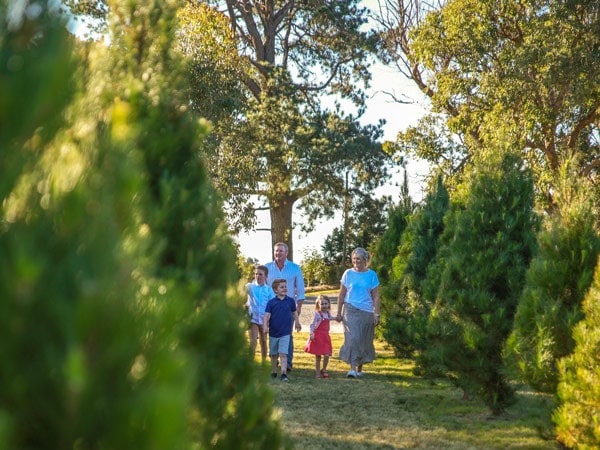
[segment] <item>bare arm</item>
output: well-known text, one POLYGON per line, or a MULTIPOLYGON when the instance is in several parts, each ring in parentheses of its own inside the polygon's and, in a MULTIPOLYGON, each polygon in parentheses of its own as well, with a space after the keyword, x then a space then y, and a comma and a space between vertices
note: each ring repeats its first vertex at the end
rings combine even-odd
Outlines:
POLYGON ((379 286, 378 286, 371 291, 371 295, 373 303, 374 313, 374 323, 376 326, 379 325, 380 321, 380 295, 379 286))
POLYGON ((343 309, 345 298, 347 292, 347 288, 343 285, 341 283, 340 287, 340 291, 338 295, 336 321, 341 321, 343 316, 343 309))
POLYGON ((296 311, 294 311, 293 315, 295 323, 296 331, 299 332, 301 331, 302 327, 299 320, 298 312, 296 311))
POLYGON ((317 312, 315 312, 314 315, 313 320, 310 326, 310 335, 311 339, 314 338, 314 332, 317 327, 318 329, 318 327, 322 320, 321 315, 317 312))
POLYGON ((263 320, 263 330, 265 334, 268 334, 269 324, 271 313, 267 312, 264 317, 263 320))

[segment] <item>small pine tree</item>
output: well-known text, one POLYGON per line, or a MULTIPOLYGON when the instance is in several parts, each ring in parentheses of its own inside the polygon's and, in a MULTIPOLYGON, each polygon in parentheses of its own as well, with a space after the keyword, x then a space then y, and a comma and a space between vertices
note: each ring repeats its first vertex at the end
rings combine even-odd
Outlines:
MULTIPOLYGON (((273 419, 271 395, 266 386, 256 380, 259 371, 249 353, 242 323, 244 319, 240 299, 232 288, 239 278, 234 247, 226 231, 220 200, 210 183, 202 156, 200 138, 202 130, 197 117, 188 111, 185 80, 182 61, 173 50, 177 6, 183 5, 181 1, 152 0, 142 3, 116 0, 109 1, 113 39, 110 51, 110 78, 120 82, 114 96, 121 99, 127 109, 127 124, 131 131, 129 142, 139 156, 143 166, 148 196, 143 199, 141 214, 151 233, 153 246, 150 255, 157 260, 149 283, 166 287, 169 294, 162 299, 161 309, 171 310, 171 302, 182 305, 175 311, 182 316, 174 331, 180 339, 178 348, 189 356, 192 363, 189 369, 197 376, 193 389, 193 403, 191 420, 194 441, 202 447, 216 446, 222 448, 279 448, 284 444, 279 424, 273 419)), ((154 302, 156 298, 149 297, 143 300, 154 302)))
POLYGON ((5 2, 0 2, 0 69, 14 72, 0 78, 0 88, 11 93, 0 102, 0 119, 22 111, 19 128, 0 120, 0 193, 2 201, 0 236, 0 354, 0 448, 248 448, 281 448, 284 444, 278 424, 273 420, 271 393, 257 376, 258 367, 248 355, 239 301, 231 289, 237 279, 234 250, 224 228, 219 200, 207 177, 200 155, 198 119, 187 114, 178 64, 172 58, 171 44, 176 1, 137 2, 109 1, 112 36, 109 48, 100 43, 82 47, 77 76, 70 76, 75 58, 62 24, 49 21, 45 10, 39 15, 23 14, 22 27, 6 25, 5 2), (82 89, 67 108, 70 90, 73 85, 82 89), (20 80, 34 80, 24 86, 20 80))
POLYGON ((573 354, 558 361, 559 371, 558 397, 560 405, 553 415, 558 441, 570 448, 585 450, 590 450, 600 448, 600 299, 600 260, 596 267, 594 281, 583 302, 582 308, 585 318, 574 327, 573 336, 575 343, 573 354))
POLYGON ((405 170, 403 181, 400 190, 400 200, 398 204, 390 208, 388 212, 387 222, 383 234, 373 243, 373 255, 371 267, 378 275, 381 283, 384 287, 388 282, 391 274, 392 262, 397 253, 401 237, 408 223, 408 218, 415 210, 416 206, 409 194, 407 173, 405 170))
POLYGON ((394 257, 391 280, 388 286, 384 286, 382 297, 382 309, 385 313, 384 337, 394 348, 397 354, 403 356, 412 356, 415 351, 425 349, 425 326, 430 309, 423 294, 422 285, 426 277, 427 269, 437 253, 438 240, 443 230, 443 218, 449 207, 449 197, 440 176, 433 191, 428 193, 420 209, 411 216, 406 230, 402 235, 397 255, 394 257))
POLYGON ((508 152, 499 152, 474 165, 474 170, 464 186, 464 199, 460 208, 456 208, 449 217, 442 239, 445 248, 440 250, 438 265, 440 283, 437 289, 437 302, 431 314, 435 319, 439 347, 436 351, 439 362, 457 376, 459 385, 471 393, 480 395, 495 414, 500 413, 513 399, 513 392, 503 374, 502 349, 511 330, 518 299, 524 284, 525 275, 534 247, 533 185, 531 176, 519 157, 508 152))
POLYGON ((569 163, 563 164, 558 184, 560 189, 556 194, 557 204, 553 214, 545 219, 545 226, 538 235, 538 251, 528 270, 526 287, 520 300, 515 318, 514 329, 507 343, 507 360, 519 376, 532 387, 540 391, 555 393, 558 380, 556 361, 572 352, 575 343, 571 334, 575 324, 582 319, 581 302, 592 281, 595 266, 600 249, 600 239, 594 207, 595 198, 593 187, 579 176, 569 173, 569 163))

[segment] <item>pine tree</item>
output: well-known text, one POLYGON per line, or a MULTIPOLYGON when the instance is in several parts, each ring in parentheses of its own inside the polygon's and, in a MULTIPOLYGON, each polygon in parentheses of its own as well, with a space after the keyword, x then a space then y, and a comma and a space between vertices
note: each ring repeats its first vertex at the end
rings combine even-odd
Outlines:
POLYGON ((2 179, 15 182, 3 184, 0 246, 3 257, 0 266, 0 353, 4 356, 0 372, 0 448, 148 448, 152 446, 175 448, 188 445, 185 420, 188 404, 185 395, 191 373, 183 369, 181 354, 166 347, 146 349, 143 342, 147 317, 136 305, 137 282, 129 276, 138 270, 143 241, 132 231, 140 226, 132 212, 134 190, 139 185, 141 168, 117 149, 103 144, 90 148, 81 143, 81 131, 90 123, 89 116, 73 117, 86 111, 76 107, 81 98, 79 79, 84 74, 64 25, 42 7, 40 14, 8 14, 3 2, 0 6, 1 68, 10 72, 0 78, 3 100, 0 105, 0 135, 2 179), (147 384, 147 361, 151 361, 160 377, 147 384), (15 114, 20 123, 17 127, 12 121, 15 114))
POLYGON ((426 347, 425 340, 425 326, 430 309, 423 294, 422 284, 425 280, 428 268, 436 255, 439 237, 443 230, 443 218, 449 207, 449 197, 440 176, 434 189, 427 194, 420 209, 416 211, 410 219, 406 231, 402 234, 398 251, 392 262, 393 266, 390 283, 382 289, 382 308, 386 322, 384 335, 387 341, 392 344, 397 354, 404 356, 412 356, 416 350, 422 350, 426 347))
POLYGON ((378 275, 382 285, 386 285, 390 279, 392 266, 392 262, 397 253, 401 237, 408 223, 409 216, 414 212, 417 205, 414 203, 409 194, 407 173, 405 170, 404 175, 403 182, 400 188, 400 199, 397 205, 389 209, 385 231, 376 241, 373 246, 373 257, 371 267, 378 275))
POLYGON ((538 390, 555 393, 558 380, 557 361, 571 353, 574 347, 572 329, 582 318, 581 303, 593 279, 594 270, 600 249, 600 235, 598 231, 598 220, 594 210, 597 196, 593 195, 594 187, 568 169, 574 166, 566 163, 561 166, 561 177, 555 184, 560 187, 556 194, 557 206, 554 212, 545 219, 545 225, 538 236, 538 251, 528 271, 526 287, 519 302, 513 331, 507 344, 507 359, 526 383, 538 390))
POLYGON ((524 285, 525 273, 535 246, 534 234, 533 191, 531 175, 524 167, 521 158, 508 152, 498 152, 475 164, 473 172, 464 186, 462 205, 454 210, 450 216, 441 239, 445 248, 441 249, 439 264, 440 283, 437 290, 437 303, 431 314, 438 325, 439 347, 436 351, 440 362, 457 376, 459 385, 469 393, 479 394, 495 414, 500 413, 511 402, 514 393, 503 374, 502 349, 511 330, 518 299, 524 285))
POLYGON ((573 333, 575 344, 573 353, 559 361, 559 373, 558 396, 560 405, 554 413, 553 417, 556 427, 558 441, 570 448, 591 450, 600 447, 600 424, 597 420, 600 416, 600 261, 596 267, 594 281, 585 298, 582 307, 585 318, 575 326, 573 333))
POLYGON ((129 118, 133 118, 131 142, 141 158, 148 195, 144 200, 142 214, 152 236, 152 256, 158 260, 150 284, 165 288, 170 295, 162 299, 160 309, 172 310, 169 302, 177 301, 182 304, 174 313, 182 315, 175 328, 181 347, 193 363, 190 368, 197 376, 193 389, 193 412, 190 418, 193 429, 193 440, 203 447, 216 446, 223 448, 279 448, 282 444, 282 436, 277 422, 273 420, 271 396, 265 385, 258 381, 259 370, 248 353, 245 335, 242 327, 243 311, 235 306, 242 302, 231 288, 239 279, 234 248, 225 228, 220 199, 210 184, 200 146, 198 118, 188 112, 185 79, 182 62, 173 50, 177 7, 184 2, 155 0, 139 4, 119 0, 109 3, 112 16, 111 26, 114 38, 110 51, 111 79, 121 80, 116 95, 124 104, 129 118))
POLYGON ((11 92, 0 101, 0 118, 23 111, 18 127, 10 120, 0 121, 0 155, 2 211, 0 233, 0 352, 4 357, 0 373, 0 448, 24 448, 279 448, 285 445, 277 422, 273 420, 271 396, 248 352, 234 289, 238 277, 233 246, 225 231, 219 199, 207 179, 200 144, 207 131, 188 110, 180 64, 171 49, 177 1, 156 1, 139 4, 116 0, 110 3, 111 45, 100 42, 80 46, 75 53, 62 23, 55 23, 43 8, 41 15, 27 15, 7 27, 5 3, 0 1, 0 69, 11 72, 0 78, 1 92, 11 92))

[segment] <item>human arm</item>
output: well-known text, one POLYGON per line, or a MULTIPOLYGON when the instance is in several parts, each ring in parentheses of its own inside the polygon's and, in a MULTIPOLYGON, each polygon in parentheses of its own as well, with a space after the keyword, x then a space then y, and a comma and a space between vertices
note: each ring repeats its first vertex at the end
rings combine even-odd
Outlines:
POLYGON ((297 308, 298 315, 300 316, 304 300, 305 300, 305 287, 303 274, 300 266, 298 266, 298 274, 296 277, 296 289, 295 296, 297 308))
POLYGON ((266 312, 264 317, 263 320, 263 330, 265 334, 268 334, 269 326, 269 322, 271 314, 270 312, 266 312))
POLYGON ((293 311, 293 316, 295 324, 295 328, 297 332, 300 332, 302 328, 301 323, 300 325, 299 317, 297 311, 293 311))
POLYGON ((320 324, 322 320, 322 315, 318 313, 320 312, 315 312, 314 315, 313 320, 310 326, 310 339, 314 341, 314 333, 320 324))
POLYGON ((371 290, 371 295, 373 303, 374 317, 374 322, 375 326, 379 325, 380 323, 380 293, 379 286, 378 286, 371 290))
POLYGON ((340 322, 342 320, 343 314, 343 310, 347 288, 342 284, 340 284, 340 291, 338 295, 336 321, 340 322))

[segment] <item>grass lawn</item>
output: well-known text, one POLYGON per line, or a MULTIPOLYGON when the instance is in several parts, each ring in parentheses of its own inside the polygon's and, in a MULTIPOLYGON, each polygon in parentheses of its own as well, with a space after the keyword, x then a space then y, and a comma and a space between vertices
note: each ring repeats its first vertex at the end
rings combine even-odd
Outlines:
MULTIPOLYGON (((308 337, 308 332, 294 333, 295 345, 294 368, 290 375, 290 383, 284 383, 279 380, 270 380, 275 396, 275 405, 284 429, 297 449, 529 449, 559 449, 558 444, 553 439, 551 418, 552 401, 550 397, 529 391, 518 391, 518 402, 509 408, 506 414, 494 418, 480 400, 463 401, 461 391, 445 380, 427 381, 412 375, 412 361, 398 360, 383 342, 375 342, 378 358, 373 364, 364 365, 365 375, 363 379, 346 379, 348 366, 336 358, 343 341, 343 334, 332 334, 334 353, 329 366, 330 379, 314 379, 314 357, 300 350, 308 337)), ((265 368, 266 378, 271 369, 265 368)))

